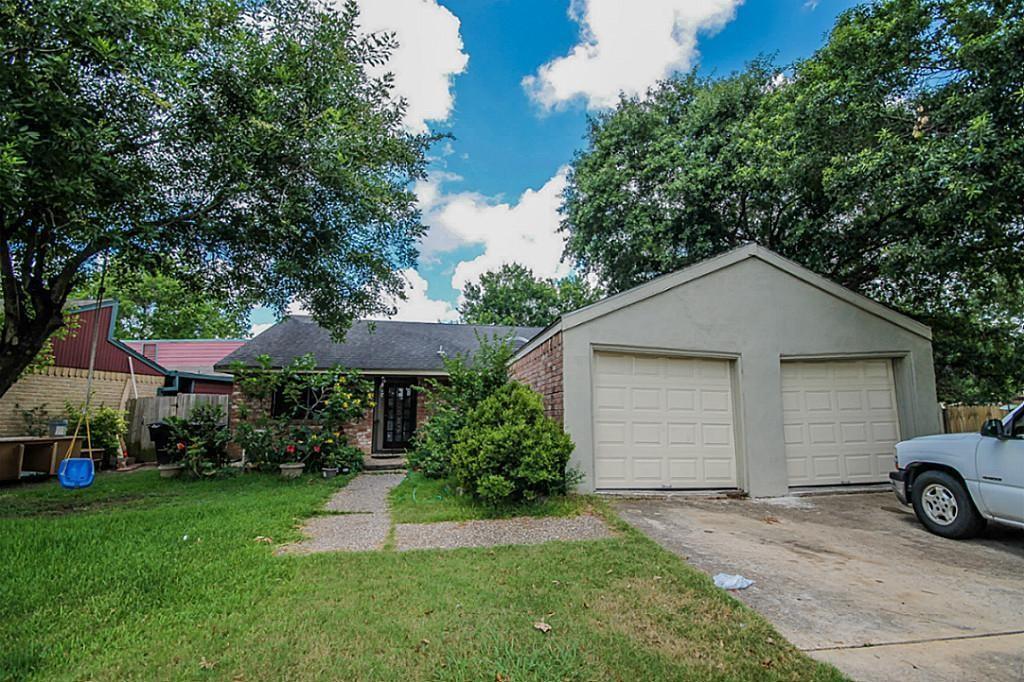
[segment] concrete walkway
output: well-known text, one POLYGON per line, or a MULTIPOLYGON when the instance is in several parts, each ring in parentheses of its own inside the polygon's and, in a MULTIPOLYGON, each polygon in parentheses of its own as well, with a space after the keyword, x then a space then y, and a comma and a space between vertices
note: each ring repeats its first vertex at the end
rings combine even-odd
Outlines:
MULTIPOLYGON (((371 551, 384 549, 392 525, 388 505, 388 493, 405 478, 405 474, 386 474, 362 473, 331 497, 324 509, 332 514, 313 517, 303 527, 306 540, 279 548, 280 554, 303 554, 332 551, 371 551)), ((614 535, 602 519, 588 513, 574 517, 523 517, 507 519, 396 525, 394 536, 396 550, 431 549, 448 549, 466 547, 488 547, 504 545, 529 545, 552 541, 571 541, 610 538, 614 535)))

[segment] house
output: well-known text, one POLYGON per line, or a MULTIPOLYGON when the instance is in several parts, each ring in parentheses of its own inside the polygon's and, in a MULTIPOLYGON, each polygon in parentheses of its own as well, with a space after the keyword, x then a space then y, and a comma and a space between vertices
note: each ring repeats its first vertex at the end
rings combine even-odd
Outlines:
POLYGON ((84 403, 92 339, 97 325, 99 334, 94 366, 92 404, 124 409, 129 398, 153 396, 166 384, 168 371, 114 338, 113 334, 118 306, 116 301, 107 300, 98 307, 95 302, 87 301, 72 303, 65 311, 66 316, 76 318, 74 331, 64 339, 55 339, 52 343, 53 365, 22 376, 0 399, 0 435, 26 435, 29 425, 27 421, 44 422, 65 416, 65 402, 84 403))
POLYGON ((299 354, 312 353, 322 369, 337 364, 358 368, 375 379, 379 405, 353 428, 356 443, 367 452, 402 450, 424 415, 412 387, 428 376, 443 376, 442 355, 474 350, 478 333, 514 335, 518 348, 509 373, 541 394, 547 415, 561 423, 576 444, 570 464, 583 473, 582 490, 670 490, 739 489, 756 496, 784 495, 793 487, 886 482, 897 440, 941 432, 932 356, 931 332, 926 326, 826 279, 760 246, 747 245, 567 314, 544 330, 394 322, 358 323, 340 345, 307 317, 290 318, 252 340, 226 359, 250 362, 264 352, 280 367, 299 354))
POLYGON ((208 394, 232 394, 232 378, 230 374, 215 371, 214 366, 231 353, 247 343, 246 339, 164 339, 146 340, 125 340, 124 344, 171 372, 172 381, 164 388, 164 394, 173 390, 179 393, 208 394))
POLYGON ((193 342, 189 341, 120 341, 113 336, 119 307, 116 300, 104 300, 98 307, 94 301, 77 301, 67 307, 64 314, 73 321, 74 329, 66 338, 52 340, 53 364, 36 372, 23 375, 0 400, 0 436, 25 434, 30 429, 45 428, 48 420, 65 416, 65 402, 84 403, 91 347, 95 329, 99 327, 94 368, 92 404, 125 410, 129 399, 181 393, 206 393, 231 394, 231 375, 214 372, 212 366, 225 355, 244 344, 243 340, 193 342))
POLYGON ((756 245, 747 245, 567 314, 519 349, 511 367, 512 375, 542 393, 549 414, 561 422, 576 444, 571 463, 583 473, 584 490, 742 489, 754 496, 785 495, 790 487, 884 482, 892 466, 896 441, 941 431, 929 328, 756 245))
MULTIPOLYGON (((308 354, 314 356, 316 368, 324 370, 339 366, 358 370, 374 384, 375 404, 361 419, 346 429, 350 443, 369 455, 385 455, 403 452, 408 448, 416 428, 425 418, 424 403, 414 387, 423 385, 424 379, 446 377, 443 358, 472 353, 479 347, 479 339, 509 338, 517 348, 539 332, 540 328, 527 328, 391 321, 358 321, 348 330, 344 344, 334 342, 328 332, 306 316, 290 316, 260 334, 220 361, 214 369, 227 372, 235 361, 254 367, 259 356, 268 355, 274 368, 283 368, 294 359, 308 354)), ((232 396, 232 422, 238 419, 237 408, 246 400, 238 390, 232 396)))

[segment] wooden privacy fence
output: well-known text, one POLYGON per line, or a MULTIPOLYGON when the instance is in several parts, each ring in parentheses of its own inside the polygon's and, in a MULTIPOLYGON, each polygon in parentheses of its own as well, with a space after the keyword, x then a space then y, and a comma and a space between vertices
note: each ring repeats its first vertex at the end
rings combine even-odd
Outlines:
POLYGON ((150 461, 155 459, 154 445, 149 436, 148 424, 158 422, 168 417, 178 417, 187 418, 194 407, 204 403, 213 403, 220 406, 224 414, 224 423, 227 424, 230 411, 230 395, 198 394, 180 394, 175 396, 161 396, 132 399, 128 401, 127 410, 128 432, 126 438, 126 443, 130 455, 142 461, 150 461))
POLYGON ((1006 411, 999 405, 948 405, 944 407, 943 412, 944 429, 946 433, 957 433, 976 432, 980 430, 985 421, 992 419, 1001 419, 1006 415, 1006 411))

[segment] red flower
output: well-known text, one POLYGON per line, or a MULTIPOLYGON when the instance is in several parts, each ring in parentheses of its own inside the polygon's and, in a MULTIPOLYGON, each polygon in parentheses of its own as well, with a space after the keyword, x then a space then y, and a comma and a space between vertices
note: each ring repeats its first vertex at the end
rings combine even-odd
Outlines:
POLYGON ((294 454, 297 448, 293 445, 288 445, 286 448, 286 452, 289 454, 294 454))
POLYGON ((321 447, 318 445, 317 445, 313 447, 313 451, 316 453, 318 453, 321 451, 321 447))
POLYGON ((177 450, 182 451, 186 449, 186 445, 182 442, 178 442, 176 448, 177 446, 177 450))

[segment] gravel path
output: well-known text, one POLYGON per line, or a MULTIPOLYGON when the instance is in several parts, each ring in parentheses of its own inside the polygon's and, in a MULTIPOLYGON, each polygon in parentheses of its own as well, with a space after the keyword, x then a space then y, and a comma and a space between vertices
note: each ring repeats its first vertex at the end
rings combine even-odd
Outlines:
POLYGON ((397 550, 424 549, 448 549, 466 547, 486 547, 504 545, 529 545, 558 540, 569 541, 602 539, 612 537, 613 533, 601 519, 588 513, 574 518, 546 517, 542 518, 524 517, 500 520, 484 520, 461 522, 445 522, 422 524, 401 524, 396 527, 395 540, 397 550))
MULTIPOLYGON (((332 496, 325 506, 326 511, 337 513, 312 518, 302 527, 306 540, 279 548, 280 554, 304 554, 329 551, 371 551, 383 549, 391 527, 387 498, 389 491, 404 479, 405 474, 374 474, 362 473, 332 496)), ((443 549, 508 545, 532 545, 557 540, 571 541, 610 538, 614 535, 601 518, 586 514, 575 517, 564 518, 552 517, 541 518, 523 517, 508 519, 397 525, 395 531, 396 548, 400 550, 421 549, 443 549)))
POLYGON ((328 511, 339 513, 311 518, 303 527, 303 531, 308 537, 303 541, 282 547, 279 552, 285 554, 304 554, 327 551, 369 551, 383 549, 391 524, 387 501, 388 492, 405 478, 404 474, 364 474, 359 475, 331 497, 324 508, 328 511))
POLYGON ((339 512, 388 513, 387 497, 390 490, 399 484, 405 477, 405 473, 393 474, 368 474, 364 473, 356 477, 347 485, 331 497, 326 506, 327 511, 339 512))
POLYGON ((314 517, 303 527, 303 531, 309 538, 301 542, 281 547, 280 554, 305 554, 330 551, 370 551, 382 549, 391 526, 389 514, 369 513, 349 513, 314 517))

